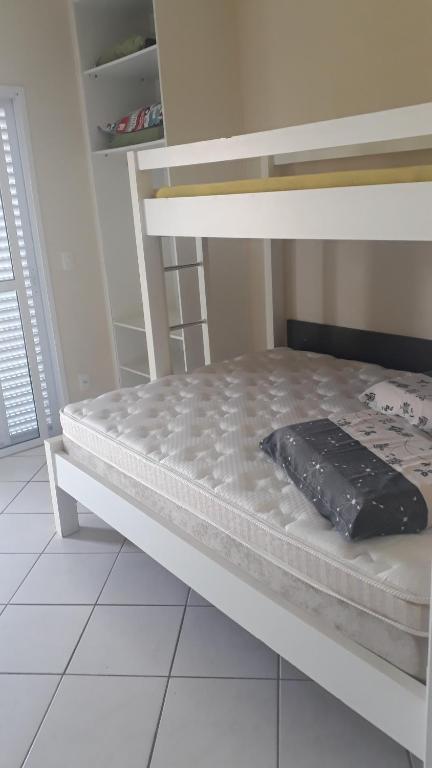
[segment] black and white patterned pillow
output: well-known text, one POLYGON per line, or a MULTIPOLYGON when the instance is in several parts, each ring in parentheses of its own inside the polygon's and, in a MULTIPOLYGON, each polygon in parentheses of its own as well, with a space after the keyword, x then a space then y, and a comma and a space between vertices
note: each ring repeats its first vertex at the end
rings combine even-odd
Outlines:
POLYGON ((427 432, 432 433, 432 379, 426 374, 407 374, 382 381, 370 387, 359 396, 360 401, 365 403, 375 411, 389 415, 402 417, 415 426, 427 432))

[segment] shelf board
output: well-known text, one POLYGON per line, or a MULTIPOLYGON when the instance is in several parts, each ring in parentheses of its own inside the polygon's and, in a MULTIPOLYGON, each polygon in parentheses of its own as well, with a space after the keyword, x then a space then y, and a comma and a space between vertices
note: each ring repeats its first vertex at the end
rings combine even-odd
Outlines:
POLYGON ((129 329, 143 332, 145 331, 144 320, 143 316, 136 315, 119 320, 113 322, 115 326, 129 329))
POLYGON ((165 138, 161 138, 151 142, 146 142, 138 144, 133 144, 125 146, 119 147, 109 147, 102 149, 97 150, 93 150, 92 154, 95 156, 106 156, 117 155, 125 153, 131 150, 141 150, 157 148, 164 147, 166 144, 165 138))
POLYGON ((85 70, 83 74, 89 77, 99 77, 106 76, 120 78, 131 78, 136 77, 142 79, 152 79, 158 77, 158 68, 157 43, 134 53, 101 65, 85 70))
POLYGON ((149 380, 150 378, 148 367, 148 361, 144 359, 138 359, 128 364, 123 364, 119 366, 121 370, 141 376, 144 378, 149 380))
MULTIPOLYGON (((144 355, 135 359, 128 363, 122 364, 119 365, 120 370, 140 376, 147 380, 150 380, 149 369, 149 364, 147 359, 144 355)), ((172 365, 174 373, 184 373, 184 359, 183 348, 176 345, 174 346, 171 352, 172 365)))
MULTIPOLYGON (((136 315, 134 316, 126 317, 122 319, 114 321, 114 326, 124 328, 136 331, 145 332, 144 316, 136 315)), ((174 331, 170 331, 170 338, 176 340, 183 341, 183 334, 182 330, 176 330, 174 331)))

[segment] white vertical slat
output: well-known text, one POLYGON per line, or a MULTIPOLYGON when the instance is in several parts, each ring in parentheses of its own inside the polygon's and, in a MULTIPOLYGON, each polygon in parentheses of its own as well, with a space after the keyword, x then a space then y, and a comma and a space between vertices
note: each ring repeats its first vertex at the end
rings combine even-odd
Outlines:
POLYGON ((196 245, 197 261, 202 263, 198 268, 199 297, 200 301, 201 319, 206 321, 202 326, 202 332, 204 351, 204 360, 206 365, 212 362, 209 327, 209 307, 207 287, 209 280, 209 264, 208 243, 207 239, 201 238, 195 238, 196 245))
POLYGON ((172 370, 169 346, 169 327, 166 292, 161 243, 160 237, 147 237, 142 202, 143 198, 150 196, 152 187, 150 175, 138 171, 135 152, 128 152, 127 154, 137 252, 141 287, 150 376, 152 380, 170 374, 172 370))
MULTIPOLYGON (((283 241, 279 241, 267 239, 263 241, 264 279, 265 325, 266 347, 271 348, 286 345, 286 328, 285 305, 285 279, 283 241)), ((271 157, 262 157, 260 161, 260 175, 265 178, 273 175, 273 163, 271 157)))

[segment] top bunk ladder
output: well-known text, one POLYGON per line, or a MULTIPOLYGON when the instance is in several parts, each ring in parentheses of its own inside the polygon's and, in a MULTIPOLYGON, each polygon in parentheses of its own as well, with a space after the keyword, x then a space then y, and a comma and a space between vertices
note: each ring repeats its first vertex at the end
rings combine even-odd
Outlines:
POLYGON ((192 255, 189 246, 187 259, 179 250, 175 238, 163 238, 147 235, 143 204, 143 199, 152 193, 152 174, 140 172, 137 162, 137 152, 128 152, 128 164, 131 190, 133 217, 138 259, 150 380, 174 373, 170 339, 181 343, 184 366, 186 372, 211 362, 211 355, 208 322, 208 299, 207 288, 208 254, 207 242, 201 238, 194 238, 192 255), (167 294, 166 277, 175 273, 179 304, 180 322, 170 322, 167 294), (163 254, 170 250, 170 264, 165 267, 163 254), (190 274, 196 271, 197 279, 190 281, 190 274))

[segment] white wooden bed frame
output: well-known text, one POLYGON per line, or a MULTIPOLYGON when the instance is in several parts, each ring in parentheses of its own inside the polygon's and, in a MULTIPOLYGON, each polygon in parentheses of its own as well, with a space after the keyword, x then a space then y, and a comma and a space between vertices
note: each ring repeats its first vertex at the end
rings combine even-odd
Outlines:
MULTIPOLYGON (((432 147, 432 103, 214 141, 128 153, 141 282, 152 289, 143 291, 145 322, 152 379, 170 373, 169 332, 161 251, 161 236, 186 236, 195 238, 199 261, 202 320, 206 361, 210 358, 206 320, 205 282, 206 244, 203 238, 220 237, 274 239, 347 239, 432 241, 432 182, 189 198, 153 199, 153 170, 260 157, 264 168, 293 161, 366 155, 432 147)), ((61 436, 45 442, 56 526, 60 535, 67 536, 79 530, 77 502, 83 504, 271 648, 426 763, 425 768, 432 768, 432 655, 429 651, 427 683, 423 684, 301 610, 285 602, 193 540, 154 517, 151 508, 146 509, 72 460, 64 450, 61 436)), ((272 247, 265 248, 267 319, 273 312, 272 247)))

